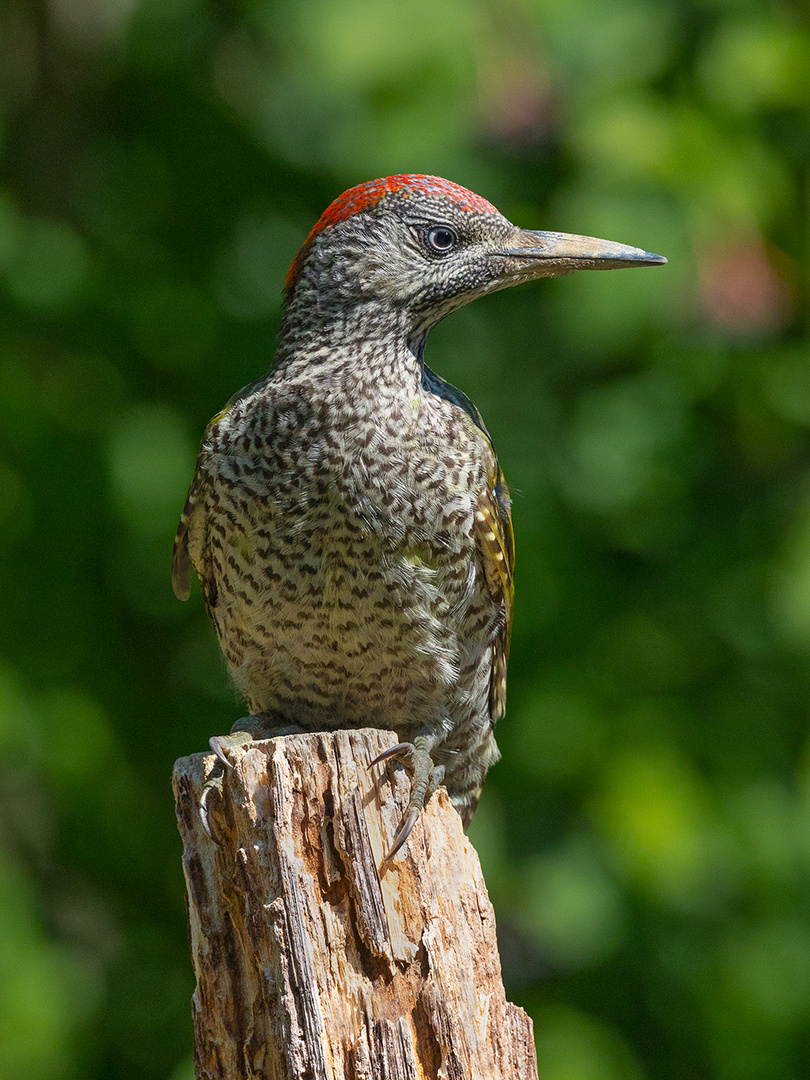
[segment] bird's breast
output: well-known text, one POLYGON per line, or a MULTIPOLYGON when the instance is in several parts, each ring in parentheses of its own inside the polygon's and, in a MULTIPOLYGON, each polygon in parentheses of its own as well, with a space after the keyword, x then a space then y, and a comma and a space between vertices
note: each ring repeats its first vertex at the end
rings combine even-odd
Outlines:
POLYGON ((298 426, 288 414, 283 425, 260 424, 257 439, 240 433, 211 445, 205 462, 208 478, 207 550, 198 559, 215 581, 216 606, 210 610, 235 680, 255 707, 266 707, 283 698, 344 718, 378 708, 388 714, 427 715, 458 684, 459 672, 474 664, 494 635, 496 620, 476 546, 475 515, 479 491, 485 482, 485 464, 464 438, 451 439, 432 430, 424 414, 415 423, 400 415, 402 430, 394 437, 392 423, 379 421, 325 426, 301 414, 298 426))

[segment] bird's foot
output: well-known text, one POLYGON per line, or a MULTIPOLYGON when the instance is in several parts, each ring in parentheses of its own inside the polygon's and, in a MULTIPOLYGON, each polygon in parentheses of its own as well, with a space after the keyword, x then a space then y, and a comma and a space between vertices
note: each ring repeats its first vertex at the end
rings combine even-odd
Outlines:
POLYGON ((394 757, 405 759, 412 773, 411 796, 393 839, 391 848, 384 858, 385 863, 390 861, 406 842, 425 805, 444 779, 445 767, 435 765, 430 752, 433 740, 425 735, 417 735, 412 742, 400 743, 377 756, 371 763, 371 766, 394 757))
POLYGON ((209 741, 209 746, 218 759, 203 786, 200 798, 198 810, 202 825, 209 837, 216 841, 211 825, 211 804, 222 797, 224 778, 227 769, 233 767, 228 754, 235 749, 245 746, 248 742, 291 734, 302 733, 304 729, 295 725, 279 727, 268 727, 268 718, 261 713, 241 718, 236 721, 228 735, 212 737, 209 741))

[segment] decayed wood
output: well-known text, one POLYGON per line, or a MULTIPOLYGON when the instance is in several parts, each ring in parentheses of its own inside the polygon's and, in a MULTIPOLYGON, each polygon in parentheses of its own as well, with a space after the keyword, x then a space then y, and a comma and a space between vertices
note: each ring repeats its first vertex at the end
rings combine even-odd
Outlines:
POLYGON ((373 758, 396 741, 392 733, 375 729, 289 736, 251 744, 233 754, 223 797, 211 810, 220 843, 214 844, 202 829, 197 811, 201 786, 214 761, 210 754, 179 759, 173 772, 177 812, 184 848, 192 958, 197 981, 193 1002, 197 1080, 423 1080, 532 1080, 537 1076, 531 1019, 504 998, 493 913, 477 857, 442 789, 432 799, 403 851, 389 864, 382 862, 409 794, 409 778, 399 763, 368 767, 373 758))

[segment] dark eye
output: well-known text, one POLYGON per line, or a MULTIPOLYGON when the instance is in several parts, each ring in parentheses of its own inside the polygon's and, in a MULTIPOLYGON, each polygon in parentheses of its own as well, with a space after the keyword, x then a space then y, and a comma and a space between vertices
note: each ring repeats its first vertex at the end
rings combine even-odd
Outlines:
POLYGON ((428 229, 426 236, 427 244, 435 251, 441 253, 445 253, 453 249, 456 245, 458 241, 458 237, 455 231, 451 228, 447 226, 435 226, 428 229))

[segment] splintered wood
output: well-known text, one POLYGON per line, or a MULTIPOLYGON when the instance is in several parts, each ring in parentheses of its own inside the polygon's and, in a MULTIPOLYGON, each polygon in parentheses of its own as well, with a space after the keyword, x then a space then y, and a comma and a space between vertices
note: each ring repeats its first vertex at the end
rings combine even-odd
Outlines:
POLYGON ((391 732, 368 730, 290 736, 251 744, 233 754, 223 799, 211 805, 219 845, 204 833, 197 813, 201 787, 214 759, 208 754, 178 760, 173 773, 177 812, 184 848, 192 956, 197 985, 193 1000, 197 1080, 505 1080, 534 1080, 537 1076, 531 1019, 504 998, 493 914, 476 853, 464 835, 460 820, 441 789, 432 799, 406 845, 390 864, 383 861, 409 794, 408 774, 395 762, 368 767, 374 757, 397 741, 391 732))

